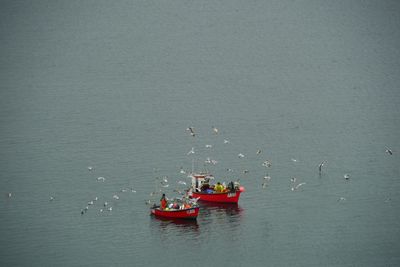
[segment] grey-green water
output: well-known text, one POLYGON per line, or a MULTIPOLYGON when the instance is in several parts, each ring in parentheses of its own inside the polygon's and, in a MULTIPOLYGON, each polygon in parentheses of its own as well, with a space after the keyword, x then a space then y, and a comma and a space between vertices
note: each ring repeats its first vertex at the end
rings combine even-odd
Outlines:
POLYGON ((199 266, 400 266, 399 182, 400 124, 400 4, 395 1, 2 1, 0 5, 0 189, 0 266, 174 266, 186 264, 199 266), (193 157, 199 165, 209 156, 219 162, 210 169, 219 180, 239 179, 246 190, 237 207, 203 206, 197 222, 184 224, 151 218, 145 201, 155 188, 154 177, 168 175, 170 185, 165 191, 169 197, 175 196, 174 189, 183 187, 176 182, 189 180, 179 172, 181 166, 190 170, 193 157), (306 184, 292 192, 290 180, 293 176, 306 184), (83 216, 79 212, 95 197, 99 198, 83 216), (193 139, 184 129, 193 125, 197 134, 193 139), (267 171, 272 178, 267 187, 261 187, 267 171), (114 210, 100 212, 106 200, 114 210), (323 160, 327 161, 320 176, 317 165, 323 160), (267 170, 261 164, 268 159, 273 165, 267 170), (219 135, 213 134, 212 126, 219 127, 219 135), (193 146, 197 154, 186 155, 193 146), (122 188, 132 188, 136 191, 121 192, 122 188), (384 152, 388 148, 393 149, 393 155, 384 152), (97 181, 97 177, 106 177, 104 182, 97 181))

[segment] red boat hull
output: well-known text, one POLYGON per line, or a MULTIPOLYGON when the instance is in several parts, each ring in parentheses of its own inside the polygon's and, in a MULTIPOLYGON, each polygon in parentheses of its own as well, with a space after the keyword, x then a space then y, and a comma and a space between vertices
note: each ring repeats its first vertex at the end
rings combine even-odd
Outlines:
POLYGON ((197 218, 199 211, 199 207, 193 207, 188 209, 178 210, 163 210, 158 207, 154 208, 151 208, 151 214, 152 214, 159 217, 174 219, 184 219, 193 220, 197 218))
POLYGON ((244 192, 244 188, 240 186, 240 190, 239 190, 235 192, 213 193, 192 192, 192 198, 199 198, 200 201, 212 202, 221 203, 238 203, 240 196, 241 193, 244 192))

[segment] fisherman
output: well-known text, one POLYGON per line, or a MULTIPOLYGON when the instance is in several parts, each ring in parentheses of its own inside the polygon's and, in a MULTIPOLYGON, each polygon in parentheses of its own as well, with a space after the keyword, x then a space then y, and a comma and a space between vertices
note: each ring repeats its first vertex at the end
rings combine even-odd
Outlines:
POLYGON ((210 187, 209 183, 209 179, 206 179, 204 183, 202 184, 201 189, 202 192, 207 191, 210 187))
POLYGON ((217 182, 217 183, 214 187, 214 191, 220 193, 224 190, 224 189, 223 185, 219 182, 217 182))
POLYGON ((164 209, 162 210, 166 209, 167 205, 167 200, 165 195, 164 192, 160 200, 160 205, 161 209, 164 209))
POLYGON ((228 183, 228 189, 231 191, 229 192, 234 192, 235 191, 235 187, 233 181, 232 181, 228 183))

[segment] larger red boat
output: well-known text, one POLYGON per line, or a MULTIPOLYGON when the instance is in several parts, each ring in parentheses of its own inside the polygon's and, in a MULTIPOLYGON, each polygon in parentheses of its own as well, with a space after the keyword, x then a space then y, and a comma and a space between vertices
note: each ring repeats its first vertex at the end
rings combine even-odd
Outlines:
POLYGON ((193 198, 197 198, 201 201, 221 203, 238 203, 241 193, 245 191, 245 189, 242 185, 241 187, 238 182, 230 182, 227 188, 220 192, 213 190, 213 186, 206 189, 204 185, 208 185, 210 180, 214 178, 210 174, 201 173, 199 174, 191 174, 192 180, 192 187, 189 191, 189 195, 193 198))
POLYGON ((194 220, 197 218, 199 211, 199 207, 197 206, 185 209, 162 209, 158 206, 150 208, 152 214, 161 217, 165 218, 176 219, 183 219, 194 220))

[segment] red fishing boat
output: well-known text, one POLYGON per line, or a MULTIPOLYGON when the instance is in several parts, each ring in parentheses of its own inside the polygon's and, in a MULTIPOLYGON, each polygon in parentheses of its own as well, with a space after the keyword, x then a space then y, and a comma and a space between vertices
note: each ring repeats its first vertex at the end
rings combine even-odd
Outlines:
POLYGON ((192 186, 189 191, 189 195, 193 198, 200 199, 198 200, 203 201, 221 203, 238 203, 241 193, 246 189, 237 182, 230 182, 227 187, 223 187, 222 189, 218 190, 213 190, 217 187, 214 185, 210 185, 210 179, 214 179, 213 176, 206 173, 201 173, 199 174, 191 174, 192 182, 192 186))
POLYGON ((199 211, 199 207, 197 206, 185 209, 162 209, 158 206, 156 206, 149 209, 151 210, 151 214, 157 216, 165 218, 176 219, 185 219, 194 220, 197 218, 199 211))

